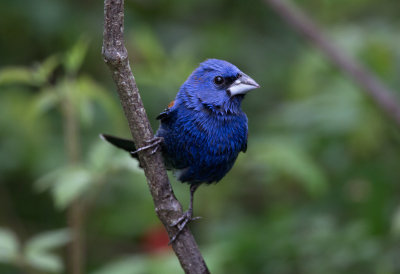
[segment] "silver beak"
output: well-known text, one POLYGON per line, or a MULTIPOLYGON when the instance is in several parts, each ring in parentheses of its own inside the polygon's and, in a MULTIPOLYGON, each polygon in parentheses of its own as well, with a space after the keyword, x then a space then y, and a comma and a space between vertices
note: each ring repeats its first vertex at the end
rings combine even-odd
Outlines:
POLYGON ((245 74, 243 74, 237 79, 229 86, 228 91, 229 92, 231 97, 241 94, 245 94, 249 91, 260 87, 258 83, 253 80, 252 78, 245 74))

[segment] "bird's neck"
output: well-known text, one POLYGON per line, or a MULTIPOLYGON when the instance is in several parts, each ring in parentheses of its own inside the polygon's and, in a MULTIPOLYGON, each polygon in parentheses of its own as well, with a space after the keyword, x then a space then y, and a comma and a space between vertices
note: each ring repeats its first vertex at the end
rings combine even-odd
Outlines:
POLYGON ((237 115, 242 114, 241 103, 244 97, 244 95, 238 95, 228 99, 221 104, 215 105, 217 104, 212 104, 202 103, 203 107, 208 111, 215 115, 237 115))

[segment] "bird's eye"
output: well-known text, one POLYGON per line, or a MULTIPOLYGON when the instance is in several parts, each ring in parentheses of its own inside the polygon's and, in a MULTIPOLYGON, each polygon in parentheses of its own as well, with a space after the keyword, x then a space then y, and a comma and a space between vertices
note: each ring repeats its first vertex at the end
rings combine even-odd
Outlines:
POLYGON ((214 79, 214 83, 218 85, 220 85, 224 83, 224 78, 220 76, 216 76, 214 79))

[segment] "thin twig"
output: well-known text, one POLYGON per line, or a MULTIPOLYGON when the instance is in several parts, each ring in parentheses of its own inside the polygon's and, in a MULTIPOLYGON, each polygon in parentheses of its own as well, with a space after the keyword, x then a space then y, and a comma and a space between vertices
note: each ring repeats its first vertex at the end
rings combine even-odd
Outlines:
MULTIPOLYGON (((85 264, 85 248, 86 250, 84 230, 85 216, 85 205, 83 199, 77 199, 68 207, 67 216, 67 221, 72 233, 73 237, 68 249, 69 258, 69 263, 68 267, 71 274, 80 274, 84 272, 85 264)), ((65 146, 69 164, 75 165, 80 161, 81 153, 79 135, 79 127, 75 109, 68 95, 63 99, 62 110, 64 123, 65 146)), ((70 94, 69 90, 66 94, 70 94)))
POLYGON ((323 33, 318 27, 306 14, 293 4, 285 0, 264 0, 267 4, 295 29, 300 33, 307 37, 316 46, 335 64, 346 73, 357 83, 363 88, 362 90, 368 94, 384 112, 396 122, 400 127, 400 107, 398 98, 395 97, 395 93, 387 88, 379 79, 363 66, 334 45, 323 33))
MULTIPOLYGON (((154 136, 129 64, 127 51, 124 45, 123 33, 124 27, 124 0, 104 0, 104 28, 102 53, 105 61, 111 70, 113 79, 116 85, 120 100, 132 134, 133 140, 138 147, 142 147, 146 145, 146 141, 152 140, 154 136)), ((177 232, 177 228, 170 225, 182 215, 182 207, 175 197, 168 179, 162 156, 159 151, 153 154, 148 150, 139 152, 139 158, 144 170, 150 190, 155 206, 155 211, 169 234, 170 238, 177 232)), ((209 273, 206 265, 193 236, 187 227, 185 228, 179 236, 172 244, 172 246, 179 260, 182 267, 186 273, 209 273)))

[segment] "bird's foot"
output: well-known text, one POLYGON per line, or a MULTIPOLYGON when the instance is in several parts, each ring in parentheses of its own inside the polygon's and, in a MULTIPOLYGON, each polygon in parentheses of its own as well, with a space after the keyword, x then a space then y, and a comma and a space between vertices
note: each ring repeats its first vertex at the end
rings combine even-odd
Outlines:
POLYGON ((147 150, 148 149, 153 148, 151 152, 151 154, 154 154, 159 148, 159 144, 163 142, 163 137, 154 137, 153 139, 145 141, 148 145, 138 148, 136 151, 130 152, 132 156, 133 155, 136 154, 141 151, 147 150))
POLYGON ((193 217, 193 213, 191 210, 187 210, 189 211, 184 212, 182 216, 177 220, 170 225, 170 226, 174 227, 175 225, 178 229, 178 232, 170 239, 169 244, 169 245, 173 243, 182 231, 187 225, 190 222, 196 220, 201 219, 201 217, 193 217))

